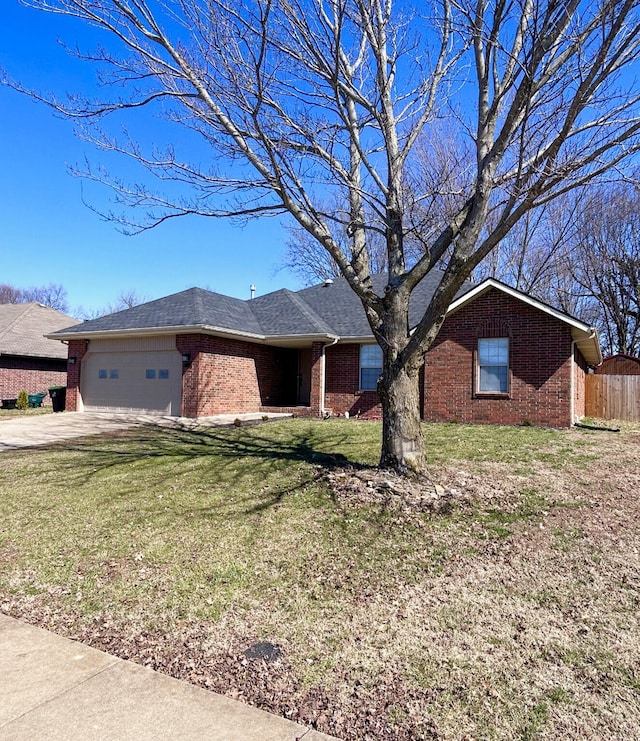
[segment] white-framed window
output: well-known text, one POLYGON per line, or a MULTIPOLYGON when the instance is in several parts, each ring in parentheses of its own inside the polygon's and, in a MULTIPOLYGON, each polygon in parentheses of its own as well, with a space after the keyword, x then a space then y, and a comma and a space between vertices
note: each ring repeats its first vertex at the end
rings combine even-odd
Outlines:
POLYGON ((509 390, 509 338, 480 338, 478 342, 478 350, 477 393, 482 394, 508 394, 509 390))
POLYGON ((378 380, 382 373, 382 349, 377 345, 361 345, 360 350, 360 390, 376 390, 378 380))

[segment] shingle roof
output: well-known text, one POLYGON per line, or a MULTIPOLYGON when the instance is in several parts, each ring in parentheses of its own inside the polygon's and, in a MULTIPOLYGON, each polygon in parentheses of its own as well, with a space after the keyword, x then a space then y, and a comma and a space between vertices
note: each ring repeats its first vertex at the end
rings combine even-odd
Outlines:
POLYGON ((262 335, 262 330, 246 301, 197 288, 191 288, 184 291, 76 325, 56 334, 81 334, 87 332, 103 332, 144 329, 214 327, 241 332, 262 335))
POLYGON ((59 342, 48 339, 43 335, 54 332, 77 322, 74 318, 38 303, 26 303, 22 304, 0 304, 0 354, 22 356, 46 358, 67 358, 67 348, 59 342))
MULTIPOLYGON (((283 289, 249 300, 242 300, 197 288, 193 288, 119 312, 74 326, 57 333, 64 336, 139 330, 183 329, 208 328, 253 335, 264 339, 288 337, 368 337, 372 335, 361 303, 344 278, 337 278, 330 284, 320 284, 295 292, 283 289)), ((414 290, 410 306, 410 322, 413 327, 420 318, 439 282, 439 275, 431 273, 414 290)), ((382 274, 373 276, 375 291, 381 296, 388 276, 382 274)))
MULTIPOLYGON (((370 337, 372 333, 360 300, 344 278, 335 278, 332 283, 315 285, 298 291, 297 295, 306 303, 341 337, 370 337)), ((429 273, 416 287, 412 293, 410 303, 409 321, 411 328, 417 325, 429 303, 442 277, 442 272, 434 270, 429 273)), ((377 295, 383 295, 387 278, 386 274, 373 275, 373 288, 377 295)), ((470 289, 471 283, 466 283, 457 295, 461 295, 470 289)))
POLYGON ((335 335, 335 330, 302 299, 299 294, 285 289, 281 290, 255 298, 249 302, 249 307, 260 324, 265 335, 335 335))

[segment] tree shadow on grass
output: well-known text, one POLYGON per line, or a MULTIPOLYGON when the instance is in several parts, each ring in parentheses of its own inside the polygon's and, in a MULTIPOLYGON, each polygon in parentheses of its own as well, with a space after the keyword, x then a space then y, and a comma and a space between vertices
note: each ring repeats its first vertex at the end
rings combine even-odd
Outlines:
POLYGON ((234 427, 164 427, 146 425, 103 435, 61 441, 40 450, 77 454, 60 456, 54 463, 63 486, 85 486, 112 473, 114 477, 131 470, 130 482, 123 477, 117 495, 120 499, 137 491, 141 483, 146 487, 162 485, 173 476, 178 480, 190 474, 189 485, 215 492, 233 489, 236 504, 243 500, 247 505, 246 513, 259 512, 274 506, 318 480, 318 467, 329 470, 346 467, 360 470, 366 466, 348 452, 360 441, 349 427, 324 425, 320 423, 305 425, 266 425, 234 427), (302 464, 297 470, 289 464, 302 464))

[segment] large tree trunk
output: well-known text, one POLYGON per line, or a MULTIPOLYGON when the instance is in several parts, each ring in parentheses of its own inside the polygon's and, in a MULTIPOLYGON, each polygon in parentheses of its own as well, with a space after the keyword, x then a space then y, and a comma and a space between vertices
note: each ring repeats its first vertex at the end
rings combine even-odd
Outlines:
POLYGON ((383 414, 383 430, 380 468, 391 468, 401 473, 419 473, 426 461, 419 406, 419 366, 399 368, 385 362, 385 368, 378 385, 383 414))

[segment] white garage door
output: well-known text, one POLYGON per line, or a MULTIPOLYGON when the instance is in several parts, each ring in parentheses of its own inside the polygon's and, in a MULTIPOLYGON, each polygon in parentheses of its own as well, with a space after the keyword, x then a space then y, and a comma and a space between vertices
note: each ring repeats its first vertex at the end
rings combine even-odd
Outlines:
POLYGON ((180 416, 181 402, 182 370, 181 357, 175 349, 140 349, 140 342, 114 343, 98 343, 93 341, 82 361, 81 382, 83 404, 85 411, 134 412, 180 416))

